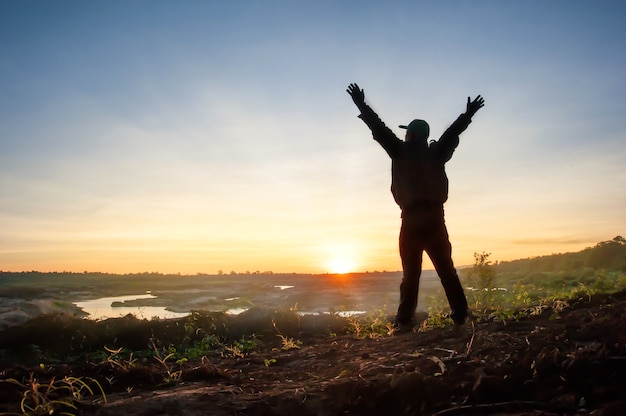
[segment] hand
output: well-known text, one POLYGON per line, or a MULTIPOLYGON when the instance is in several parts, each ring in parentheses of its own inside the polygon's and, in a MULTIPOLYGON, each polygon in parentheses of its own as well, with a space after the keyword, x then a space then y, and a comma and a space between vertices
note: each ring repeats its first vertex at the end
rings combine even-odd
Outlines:
POLYGON ((484 99, 479 95, 472 101, 470 101, 470 97, 468 97, 467 102, 467 108, 466 113, 471 116, 473 116, 478 110, 484 106, 484 99))
POLYGON ((358 85, 355 83, 351 83, 348 88, 347 91, 350 95, 356 106, 360 109, 365 105, 364 90, 360 89, 358 85))

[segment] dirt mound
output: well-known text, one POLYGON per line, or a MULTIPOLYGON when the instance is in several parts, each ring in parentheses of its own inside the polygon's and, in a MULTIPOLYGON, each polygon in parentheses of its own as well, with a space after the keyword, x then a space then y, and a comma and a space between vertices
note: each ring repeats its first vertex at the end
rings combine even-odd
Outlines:
MULTIPOLYGON (((138 358, 134 365, 124 365, 124 361, 74 364, 10 365, 5 361, 1 378, 26 382, 32 376, 41 382, 79 376, 86 382, 96 379, 106 392, 107 404, 93 385, 94 394, 85 395, 71 412, 86 415, 245 415, 440 415, 491 414, 504 415, 561 415, 568 414, 623 415, 626 411, 626 292, 575 303, 559 312, 546 307, 538 315, 510 322, 472 322, 461 328, 445 328, 400 335, 361 339, 345 334, 346 321, 328 317, 293 323, 291 317, 267 310, 251 311, 240 323, 213 321, 213 329, 239 327, 230 337, 241 340, 244 334, 256 333, 263 347, 247 354, 243 344, 240 351, 174 362, 161 356, 162 361, 138 358)), ((24 389, 13 383, 1 383, 0 411, 18 411, 24 389)), ((25 342, 31 330, 0 333, 7 355, 7 342, 25 342)), ((181 321, 170 321, 170 330, 180 330, 181 321)), ((116 346, 124 344, 119 332, 116 346)), ((38 338, 39 348, 43 348, 44 338, 38 338)), ((136 342, 144 338, 135 334, 136 342)))

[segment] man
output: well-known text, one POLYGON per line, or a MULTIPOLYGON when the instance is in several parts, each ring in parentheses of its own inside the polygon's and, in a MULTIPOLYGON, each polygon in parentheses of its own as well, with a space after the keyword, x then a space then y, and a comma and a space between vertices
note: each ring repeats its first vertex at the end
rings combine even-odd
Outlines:
POLYGON ((448 179, 444 167, 459 143, 459 135, 470 125, 472 116, 484 105, 484 99, 479 95, 472 102, 468 96, 466 111, 446 130, 438 141, 427 142, 429 135, 429 124, 423 120, 415 119, 405 126, 398 126, 406 130, 405 141, 400 140, 381 120, 378 116, 365 102, 364 92, 356 83, 349 85, 347 91, 362 114, 358 115, 371 130, 374 138, 386 151, 392 160, 392 178, 391 191, 396 202, 401 209, 402 222, 399 239, 399 248, 403 270, 403 276, 400 288, 400 303, 397 311, 395 326, 397 330, 408 330, 413 328, 419 288, 423 251, 427 253, 432 261, 441 281, 451 308, 450 316, 455 323, 461 325, 465 323, 468 313, 467 301, 451 257, 451 247, 444 219, 443 205, 448 197, 448 179))

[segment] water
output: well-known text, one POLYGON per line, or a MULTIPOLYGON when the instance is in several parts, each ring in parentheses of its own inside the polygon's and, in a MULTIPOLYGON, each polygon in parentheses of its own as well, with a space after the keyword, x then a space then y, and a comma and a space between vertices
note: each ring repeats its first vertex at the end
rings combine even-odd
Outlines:
MULTIPOLYGON (((98 320, 112 318, 121 317, 131 314, 141 319, 149 319, 157 317, 161 319, 170 319, 188 316, 189 312, 174 312, 166 310, 166 307, 158 306, 111 306, 115 302, 121 302, 144 299, 153 299, 157 296, 147 293, 147 294, 106 297, 83 301, 75 302, 75 305, 80 308, 85 312, 89 314, 88 318, 98 320)), ((232 315, 238 315, 248 310, 248 308, 237 307, 227 309, 224 313, 232 315)), ((239 299, 239 297, 224 299, 227 301, 231 301, 239 299)))
POLYGON ((143 294, 141 295, 131 295, 111 297, 106 297, 85 301, 75 302, 75 305, 82 309, 89 314, 88 319, 104 319, 124 316, 128 314, 132 314, 139 318, 144 318, 149 319, 155 317, 164 319, 168 319, 186 316, 189 313, 179 313, 166 310, 165 307, 155 306, 120 306, 112 307, 112 302, 123 302, 132 300, 157 298, 150 294, 143 294))
MULTIPOLYGON (((347 310, 343 311, 338 311, 333 313, 339 316, 348 318, 349 317, 353 317, 367 314, 367 311, 357 310, 347 310)), ((308 312, 300 311, 296 313, 301 316, 314 315, 329 315, 332 313, 330 312, 308 312)))
MULTIPOLYGON (((121 317, 131 314, 141 319, 150 319, 156 317, 163 319, 171 319, 186 316, 190 314, 186 312, 176 312, 168 311, 165 307, 157 306, 111 306, 115 302, 122 302, 143 299, 153 299, 157 296, 147 293, 147 294, 106 297, 83 301, 74 304, 85 312, 89 314, 88 318, 98 320, 112 318, 121 317)), ((348 317, 366 314, 366 311, 354 310, 334 312, 339 316, 348 317)), ((225 314, 236 315, 243 313, 249 309, 241 306, 225 310, 225 314)), ((298 315, 320 315, 320 312, 313 312, 299 311, 298 315)), ((224 300, 230 301, 240 299, 237 297, 224 300)), ((292 288, 294 286, 288 286, 284 288, 280 287, 281 290, 292 288)), ((324 314, 329 314, 329 311, 324 314)))
MULTIPOLYGON (((89 314, 88 319, 105 319, 125 316, 131 314, 141 319, 149 319, 154 317, 162 319, 170 319, 188 316, 190 312, 174 312, 166 310, 166 306, 112 306, 113 302, 122 303, 128 301, 144 299, 154 299, 157 297, 148 292, 141 294, 110 297, 105 297, 84 301, 75 302, 75 304, 85 312, 89 314)), ((230 315, 237 315, 247 311, 249 307, 237 305, 232 305, 232 307, 213 311, 218 312, 224 312, 230 315)), ((366 310, 345 310, 334 312, 338 315, 344 317, 350 317, 368 314, 366 310)), ((323 305, 319 305, 320 307, 310 311, 298 311, 297 313, 301 315, 317 315, 331 313, 323 311, 323 305)), ((427 274, 426 278, 422 280, 422 285, 426 289, 438 282, 431 276, 427 274)), ((283 291, 287 290, 292 291, 296 290, 294 285, 273 285, 274 290, 283 291)), ((231 302, 241 300, 238 296, 224 297, 222 301, 231 302)), ((218 300, 220 297, 218 293, 212 300, 218 300)), ((221 302, 217 302, 218 308, 223 307, 221 302)), ((423 297, 425 290, 421 294, 423 297)))

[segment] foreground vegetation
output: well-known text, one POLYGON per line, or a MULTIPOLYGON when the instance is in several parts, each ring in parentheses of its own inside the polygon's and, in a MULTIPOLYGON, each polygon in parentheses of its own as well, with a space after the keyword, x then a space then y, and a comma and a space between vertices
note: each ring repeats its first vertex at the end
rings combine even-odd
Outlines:
MULTIPOLYGON (((298 350, 320 339, 352 339, 379 340, 389 338, 393 333, 390 316, 380 311, 361 316, 343 317, 338 314, 302 315, 295 310, 253 308, 238 316, 197 311, 184 318, 167 320, 153 319, 139 319, 130 315, 123 318, 95 321, 59 314, 38 317, 23 325, 6 329, 0 335, 0 403, 8 403, 14 414, 79 414, 85 411, 85 403, 99 404, 107 402, 107 395, 125 392, 129 395, 144 385, 176 386, 186 382, 226 377, 214 363, 223 360, 242 360, 258 356, 269 374, 284 361, 286 352, 298 350)), ((476 253, 474 266, 464 274, 463 281, 473 289, 467 291, 475 323, 499 322, 504 325, 531 317, 541 316, 556 320, 571 307, 590 302, 607 294, 626 290, 626 276, 623 262, 626 245, 622 238, 617 238, 575 255, 527 260, 513 267, 510 263, 491 262, 490 253, 476 253), (597 258, 599 252, 612 254, 606 269, 591 261, 580 270, 580 258, 597 258), (546 264, 558 264, 561 269, 549 268, 546 264)), ((429 298, 429 312, 420 317, 421 324, 414 330, 423 334, 451 326, 444 297, 429 298)), ((468 356, 474 340, 474 333, 465 349, 468 356)), ((441 371, 445 373, 445 365, 441 361, 441 371)))
MULTIPOLYGON (((471 288, 468 292, 468 300, 473 311, 478 319, 513 319, 525 315, 536 315, 548 308, 558 311, 568 306, 569 302, 591 297, 598 294, 614 293, 626 289, 626 240, 620 235, 611 240, 602 242, 576 253, 568 253, 500 263, 490 261, 490 253, 475 253, 475 263, 472 268, 465 270, 464 276, 465 284, 471 288)), ((435 304, 441 306, 441 300, 435 304)))

